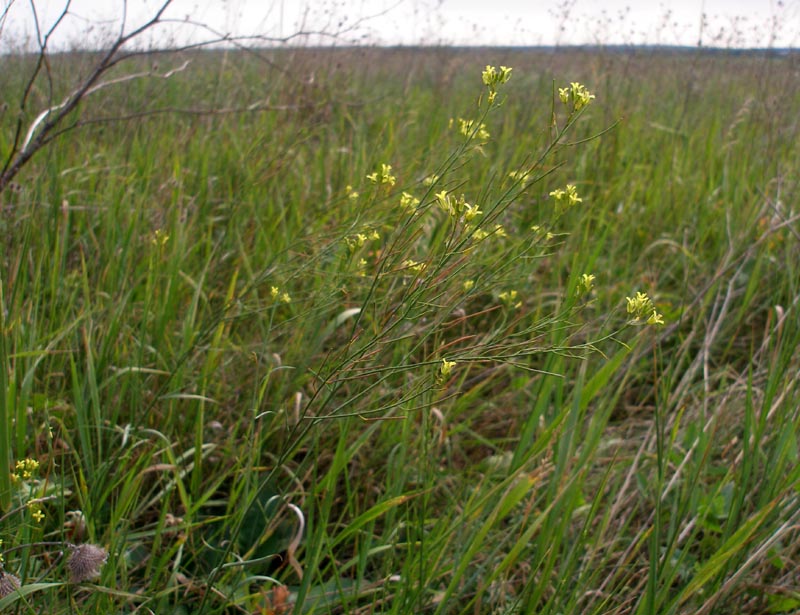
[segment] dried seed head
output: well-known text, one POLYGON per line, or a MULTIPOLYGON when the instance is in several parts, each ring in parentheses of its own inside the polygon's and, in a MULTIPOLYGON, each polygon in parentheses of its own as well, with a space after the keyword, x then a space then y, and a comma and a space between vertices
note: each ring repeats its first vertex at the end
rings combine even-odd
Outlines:
POLYGON ((0 598, 7 596, 15 592, 20 586, 20 580, 16 575, 2 571, 0 571, 0 598))
POLYGON ((66 519, 63 525, 67 535, 71 541, 78 542, 84 539, 86 532, 86 519, 84 513, 80 509, 66 512, 65 517, 66 519))
POLYGON ((74 546, 67 562, 71 583, 78 583, 95 578, 100 575, 100 568, 106 563, 108 555, 106 550, 94 544, 87 543, 74 546))

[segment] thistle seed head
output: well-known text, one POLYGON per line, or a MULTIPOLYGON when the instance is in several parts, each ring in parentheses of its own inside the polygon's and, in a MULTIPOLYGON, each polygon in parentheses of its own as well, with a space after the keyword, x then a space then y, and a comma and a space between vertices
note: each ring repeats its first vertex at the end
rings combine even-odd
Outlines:
POLYGON ((0 571, 0 598, 7 596, 15 592, 20 586, 20 579, 15 575, 4 571, 0 571))
POLYGON ((71 583, 78 583, 95 578, 100 575, 100 568, 106 563, 108 555, 107 551, 103 548, 93 544, 87 543, 72 547, 72 552, 67 561, 67 566, 70 576, 71 583))

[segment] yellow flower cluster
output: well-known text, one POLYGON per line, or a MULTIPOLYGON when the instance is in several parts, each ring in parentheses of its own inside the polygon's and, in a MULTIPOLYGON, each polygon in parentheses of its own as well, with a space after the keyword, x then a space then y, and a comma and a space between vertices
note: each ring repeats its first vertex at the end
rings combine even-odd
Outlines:
POLYGON ((446 212, 451 216, 456 216, 456 211, 454 199, 445 189, 440 192, 435 194, 436 201, 439 208, 446 212))
POLYGON ((488 99, 490 104, 494 103, 497 91, 497 86, 504 84, 510 79, 512 68, 501 66, 499 70, 493 66, 487 65, 482 74, 482 80, 489 90, 489 95, 488 99))
POLYGON ((577 285, 576 290, 576 296, 581 296, 587 293, 593 289, 596 276, 592 274, 588 274, 584 273, 580 278, 577 285))
POLYGON ((549 193, 549 196, 553 197, 556 203, 557 212, 561 213, 569 209, 575 205, 582 202, 582 198, 579 197, 577 193, 576 188, 573 184, 567 184, 565 189, 558 189, 549 193))
POLYGON ((32 478, 34 474, 39 468, 39 463, 37 460, 30 458, 25 458, 25 459, 17 461, 15 465, 15 475, 17 479, 24 479, 26 480, 32 478))
POLYGON ((510 290, 499 293, 498 297, 508 308, 513 309, 519 309, 522 305, 522 301, 518 299, 518 292, 515 290, 510 290))
POLYGON ((530 172, 526 171, 511 171, 508 175, 509 178, 520 183, 523 187, 531 180, 530 172))
POLYGON ((496 87, 498 85, 506 83, 510 79, 512 68, 501 66, 499 71, 493 66, 487 65, 482 74, 482 79, 484 84, 491 89, 496 87))
POLYGON ((548 231, 540 225, 533 225, 529 228, 536 235, 536 239, 543 239, 546 241, 552 240, 555 236, 552 232, 548 231))
POLYGON ((411 259, 408 259, 403 262, 403 268, 408 269, 412 271, 417 274, 423 273, 427 267, 427 264, 418 262, 411 259))
POLYGON ((159 247, 164 247, 169 240, 169 236, 166 232, 161 229, 157 229, 154 234, 153 238, 151 240, 152 245, 159 247))
POLYGON ((288 292, 282 291, 276 286, 272 286, 270 290, 270 295, 273 300, 277 303, 283 303, 287 304, 291 303, 292 299, 288 292))
POLYGON ((593 99, 595 99, 595 95, 590 93, 583 85, 577 82, 571 82, 570 87, 559 88, 559 98, 563 104, 572 106, 572 112, 577 112, 586 106, 590 104, 593 99))
POLYGON ((453 197, 445 189, 440 192, 435 194, 436 202, 440 209, 452 217, 456 218, 462 215, 465 222, 469 223, 479 216, 483 214, 478 205, 473 205, 465 201, 464 195, 458 198, 453 197))
POLYGON ((380 234, 374 229, 365 228, 362 232, 357 233, 351 236, 345 237, 344 241, 348 249, 353 252, 362 247, 369 241, 376 241, 381 239, 380 234))
POLYGON ((27 508, 31 511, 31 515, 36 523, 40 523, 44 520, 45 516, 42 511, 40 502, 34 500, 27 503, 27 508))
POLYGON ((472 221, 475 218, 483 213, 480 209, 478 205, 471 205, 465 202, 464 205, 463 216, 465 221, 468 222, 472 221))
POLYGON ((627 312, 631 317, 631 322, 637 322, 646 318, 647 324, 654 325, 664 324, 663 316, 657 312, 651 300, 646 293, 641 292, 637 292, 633 298, 626 296, 627 306, 627 312))
POLYGON ((400 208, 408 213, 414 213, 416 210, 420 202, 420 200, 407 192, 402 192, 400 199, 400 208))
POLYGON ((456 365, 456 361, 449 361, 443 358, 442 363, 439 370, 439 374, 437 376, 437 380, 441 382, 450 377, 453 369, 456 365))
POLYGON ((391 165, 385 164, 382 164, 380 173, 376 172, 366 175, 367 179, 376 184, 387 184, 390 186, 394 186, 396 182, 396 177, 391 174, 392 170, 391 165))
MULTIPOLYGON (((489 141, 490 135, 484 123, 477 124, 476 120, 466 120, 459 117, 457 121, 459 125, 459 132, 463 135, 471 138, 476 137, 479 141, 484 142, 489 141)), ((452 118, 450 121, 451 128, 454 122, 452 118)))

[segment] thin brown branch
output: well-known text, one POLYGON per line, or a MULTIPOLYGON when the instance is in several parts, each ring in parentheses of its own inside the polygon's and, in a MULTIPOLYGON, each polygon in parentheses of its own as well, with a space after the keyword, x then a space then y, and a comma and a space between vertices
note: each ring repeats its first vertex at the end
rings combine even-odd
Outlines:
MULTIPOLYGON (((117 38, 99 61, 86 79, 67 98, 56 110, 48 111, 40 121, 41 125, 39 132, 20 149, 16 147, 17 139, 0 177, 0 193, 6 187, 19 171, 48 140, 49 136, 80 103, 108 70, 116 63, 115 57, 123 46, 160 22, 162 16, 173 0, 164 0, 160 7, 150 19, 134 30, 117 38)), ((45 58, 45 48, 42 46, 36 71, 40 71, 45 58)), ((24 101, 32 88, 36 76, 32 76, 23 98, 24 101)), ((60 23, 64 15, 62 13, 54 27, 60 23)), ((64 9, 70 5, 68 1, 64 9)), ((43 42, 47 41, 47 36, 43 42)))

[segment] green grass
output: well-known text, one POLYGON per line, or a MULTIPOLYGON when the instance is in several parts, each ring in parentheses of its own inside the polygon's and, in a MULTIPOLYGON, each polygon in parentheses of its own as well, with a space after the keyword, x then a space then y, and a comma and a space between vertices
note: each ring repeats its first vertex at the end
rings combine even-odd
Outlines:
MULTIPOLYGON (((349 49, 261 54, 196 53, 187 69, 168 79, 142 79, 96 93, 73 118, 98 120, 62 135, 35 157, 2 198, 0 274, 0 457, 40 461, 34 479, 0 483, 4 569, 22 579, 22 591, 1 599, 21 613, 477 613, 602 614, 791 613, 800 608, 797 579, 800 467, 798 463, 800 239, 794 195, 799 185, 797 56, 756 55, 349 49), (69 585, 66 543, 93 542, 110 552, 99 579, 69 585), (629 323, 625 298, 646 291, 665 320, 663 327, 629 323), (597 98, 570 120, 556 90, 574 80, 585 84, 597 98), (480 74, 486 64, 512 66, 512 77, 489 110, 480 74), (442 210, 435 195, 445 189, 483 211, 469 226, 442 210), (492 138, 480 146, 448 123, 458 117, 484 122, 492 138), (560 213, 548 193, 573 183, 584 202, 560 213), (390 163, 397 184, 372 184, 365 176, 390 163), (398 206, 403 190, 421 200, 414 215, 398 206), (584 272, 597 276, 591 293, 575 293, 584 272), (44 521, 35 522, 31 499, 40 498, 44 521), (510 171, 530 171, 527 184, 510 178, 510 171)), ((24 59, 0 58, 0 91, 15 111, 0 116, 0 160, 10 155, 24 59)), ((30 122, 52 89, 61 97, 91 57, 77 54, 53 59, 53 84, 41 81, 21 119, 30 122)), ((158 60, 165 71, 184 60, 166 55, 158 60)))

